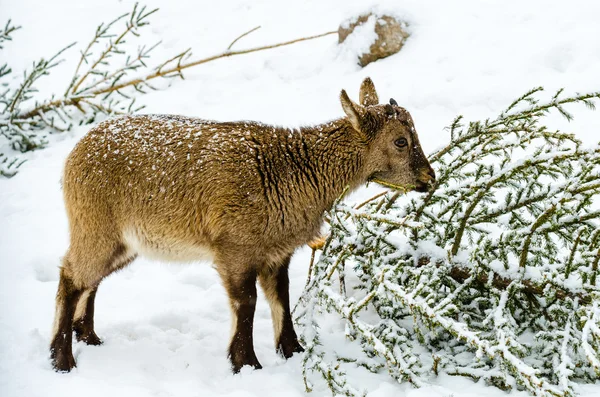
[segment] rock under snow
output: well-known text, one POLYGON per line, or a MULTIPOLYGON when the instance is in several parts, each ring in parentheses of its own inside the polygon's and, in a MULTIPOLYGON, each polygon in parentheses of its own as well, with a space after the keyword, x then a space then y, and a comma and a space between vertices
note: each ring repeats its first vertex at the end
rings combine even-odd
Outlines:
POLYGON ((360 35, 367 35, 372 37, 369 48, 365 48, 359 58, 359 64, 363 67, 374 61, 390 56, 400 51, 409 35, 406 30, 406 23, 388 15, 376 15, 369 13, 346 21, 340 25, 338 31, 339 43, 343 43, 349 36, 360 35))

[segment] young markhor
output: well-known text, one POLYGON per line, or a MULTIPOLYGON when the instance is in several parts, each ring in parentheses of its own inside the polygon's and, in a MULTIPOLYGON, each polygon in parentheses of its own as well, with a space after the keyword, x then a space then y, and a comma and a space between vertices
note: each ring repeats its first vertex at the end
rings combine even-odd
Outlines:
POLYGON ((102 343, 94 331, 94 301, 99 282, 111 273, 128 265, 139 255, 172 261, 210 260, 214 263, 230 298, 233 331, 228 354, 235 373, 244 365, 261 368, 253 348, 253 321, 257 294, 256 279, 260 282, 271 307, 276 349, 287 358, 302 350, 292 325, 288 289, 288 267, 293 251, 318 235, 323 215, 347 186, 354 189, 372 179, 425 191, 435 182, 435 175, 420 146, 411 116, 392 99, 389 104, 380 105, 373 83, 368 77, 361 85, 359 104, 352 102, 345 91, 341 91, 341 103, 346 117, 320 125, 293 130, 252 122, 217 122, 179 116, 163 115, 126 116, 105 121, 94 128, 78 143, 67 159, 63 179, 64 198, 70 226, 70 245, 62 263, 56 302, 55 322, 50 350, 54 368, 59 371, 70 371, 75 365, 72 350, 72 331, 78 340, 94 345, 102 343))

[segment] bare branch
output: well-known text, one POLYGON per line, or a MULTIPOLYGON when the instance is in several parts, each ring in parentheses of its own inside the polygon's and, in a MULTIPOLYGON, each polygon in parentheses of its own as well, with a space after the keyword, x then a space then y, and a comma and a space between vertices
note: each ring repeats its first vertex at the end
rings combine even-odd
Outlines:
POLYGON ((237 41, 255 31, 262 27, 260 25, 240 35, 232 41, 228 47, 227 47, 226 51, 229 51, 237 41))

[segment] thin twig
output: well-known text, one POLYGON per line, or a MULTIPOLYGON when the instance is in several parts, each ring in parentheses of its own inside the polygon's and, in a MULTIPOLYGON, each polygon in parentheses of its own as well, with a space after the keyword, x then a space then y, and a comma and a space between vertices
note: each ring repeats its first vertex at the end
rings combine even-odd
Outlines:
POLYGON ((367 204, 371 202, 388 193, 388 191, 384 191, 368 199, 354 207, 354 209, 358 210, 367 204))
POLYGON ((311 280, 311 276, 314 264, 316 251, 317 250, 316 248, 312 248, 311 258, 310 260, 307 278, 306 283, 304 289, 306 290, 311 280))
POLYGON ((242 38, 259 29, 261 27, 260 25, 240 35, 232 41, 230 45, 227 47, 227 51, 229 51, 236 42, 242 38))

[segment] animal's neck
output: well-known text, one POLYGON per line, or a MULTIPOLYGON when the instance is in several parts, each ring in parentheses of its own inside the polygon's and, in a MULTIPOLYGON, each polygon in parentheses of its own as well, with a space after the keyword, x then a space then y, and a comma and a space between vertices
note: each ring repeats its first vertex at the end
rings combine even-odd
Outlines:
POLYGON ((348 186, 351 191, 365 182, 364 167, 364 144, 357 133, 346 120, 340 119, 313 127, 300 129, 300 138, 306 147, 307 165, 314 168, 308 171, 314 173, 315 185, 309 187, 315 192, 322 210, 329 210, 335 201, 348 186))

